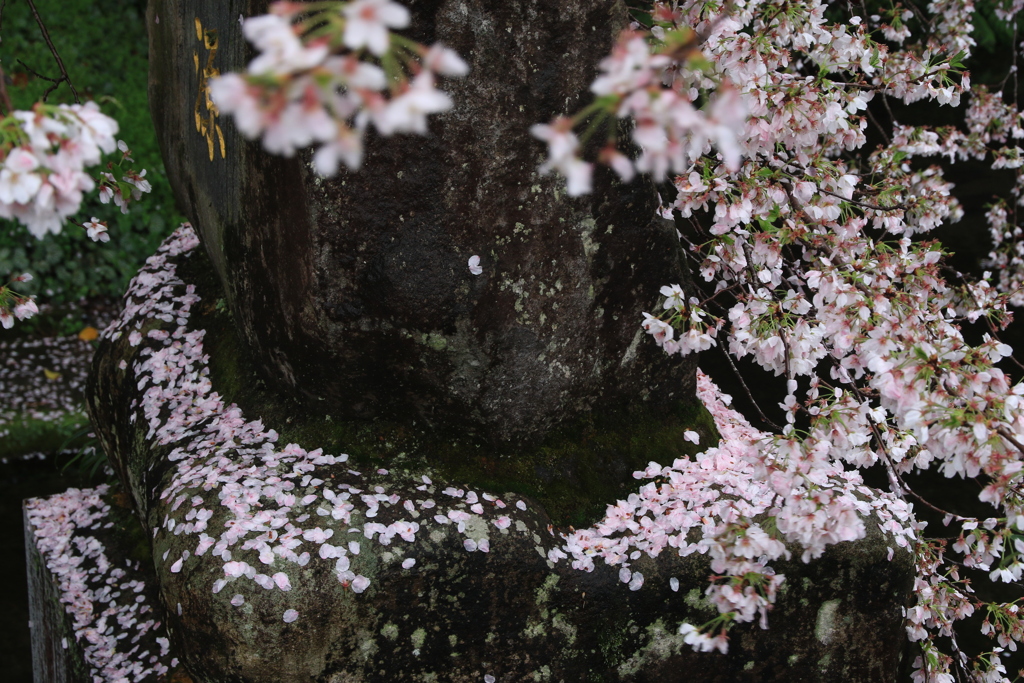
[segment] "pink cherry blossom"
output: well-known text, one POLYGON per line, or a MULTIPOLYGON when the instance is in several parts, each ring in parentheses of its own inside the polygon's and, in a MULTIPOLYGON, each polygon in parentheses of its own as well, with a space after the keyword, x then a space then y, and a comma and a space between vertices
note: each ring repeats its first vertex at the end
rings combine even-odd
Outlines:
MULTIPOLYGON (((451 99, 435 87, 436 75, 458 77, 466 74, 469 68, 454 51, 438 45, 392 51, 389 29, 404 28, 410 19, 404 6, 389 0, 357 0, 305 11, 305 7, 291 3, 273 3, 270 14, 244 20, 245 35, 260 52, 250 64, 246 75, 228 73, 211 79, 210 96, 222 114, 232 114, 239 131, 250 139, 261 138, 267 152, 290 157, 305 146, 316 145, 313 167, 322 176, 335 175, 343 164, 352 171, 358 169, 363 159, 363 136, 371 123, 382 135, 409 132, 423 134, 427 132, 427 116, 449 110, 451 99), (407 66, 412 80, 402 76, 390 84, 383 68, 372 61, 395 57, 407 66)), ((116 185, 101 190, 101 199, 116 198, 116 185)))
POLYGON ((343 41, 351 49, 359 49, 365 46, 373 53, 379 56, 384 54, 389 48, 388 28, 402 29, 408 25, 410 16, 405 7, 389 0, 355 0, 347 5, 343 11, 347 19, 343 41))
POLYGON ((0 171, 0 202, 8 204, 27 204, 40 188, 43 182, 41 175, 34 172, 40 165, 39 161, 31 151, 23 147, 17 147, 10 151, 0 171))
POLYGON ((97 220, 94 216, 90 221, 85 222, 83 225, 86 229, 89 238, 94 241, 105 242, 109 241, 110 237, 107 233, 107 226, 106 222, 97 220))

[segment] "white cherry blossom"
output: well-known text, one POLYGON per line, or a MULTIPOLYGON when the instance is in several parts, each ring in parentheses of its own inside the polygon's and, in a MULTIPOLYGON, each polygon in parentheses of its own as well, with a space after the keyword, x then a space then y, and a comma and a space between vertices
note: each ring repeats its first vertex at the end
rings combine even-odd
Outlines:
POLYGON ((390 43, 388 29, 401 29, 408 26, 410 17, 408 10, 403 6, 389 0, 355 0, 346 6, 343 11, 347 19, 343 40, 348 48, 356 50, 365 46, 374 54, 380 56, 387 52, 390 43))

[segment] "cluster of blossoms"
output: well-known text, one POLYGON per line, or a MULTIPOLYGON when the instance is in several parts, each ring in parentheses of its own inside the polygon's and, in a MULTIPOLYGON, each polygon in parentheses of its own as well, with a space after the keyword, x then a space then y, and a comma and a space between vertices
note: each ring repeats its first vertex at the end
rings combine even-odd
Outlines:
POLYGON ((33 297, 19 295, 12 287, 19 283, 30 282, 33 278, 28 272, 14 277, 8 285, 0 287, 0 324, 5 330, 13 327, 15 319, 24 320, 38 313, 38 308, 33 297))
MULTIPOLYGON (((596 558, 620 569, 620 579, 635 591, 643 584, 643 575, 628 568, 642 553, 654 557, 667 550, 686 557, 696 552, 709 555, 714 576, 705 593, 721 614, 700 629, 685 623, 680 631, 697 650, 727 652, 727 629, 732 623, 758 620, 766 629, 769 611, 786 576, 774 572, 770 563, 781 558, 789 559, 790 553, 780 536, 803 547, 803 561, 819 557, 830 543, 864 538, 869 515, 898 547, 907 548, 918 540, 912 507, 895 494, 878 492, 864 485, 858 471, 847 471, 823 457, 827 449, 819 446, 819 459, 807 468, 807 461, 793 458, 794 441, 777 441, 769 434, 753 428, 704 373, 698 372, 698 397, 714 418, 722 441, 691 459, 681 458, 666 467, 652 462, 646 470, 634 473, 635 478, 650 481, 629 497, 608 508, 605 518, 594 526, 565 535, 563 548, 549 553, 549 559, 570 558, 573 568, 593 572, 596 558)), ((678 579, 670 579, 670 588, 678 590, 678 579)))
POLYGON ((557 169, 568 178, 570 195, 589 192, 592 165, 581 158, 580 142, 573 130, 587 121, 586 138, 604 127, 608 139, 597 160, 611 167, 627 182, 639 171, 659 181, 674 175, 685 175, 715 147, 727 173, 739 171, 742 158, 772 157, 781 149, 791 165, 804 165, 807 159, 789 156, 800 147, 834 153, 863 146, 865 118, 859 115, 878 92, 911 102, 927 98, 955 105, 969 83, 950 47, 966 51, 972 43, 970 23, 963 18, 959 2, 936 3, 931 7, 941 18, 926 43, 891 52, 881 38, 891 41, 891 26, 904 26, 901 9, 885 16, 853 17, 848 24, 826 22, 824 2, 781 8, 774 3, 752 0, 727 3, 707 2, 654 2, 649 26, 638 25, 622 35, 611 55, 600 63, 600 74, 591 87, 596 99, 576 116, 533 127, 533 134, 549 143, 549 159, 541 170, 557 169), (616 148, 617 119, 633 120, 632 141, 640 151, 634 160, 616 148), (960 73, 960 83, 950 76, 960 73))
POLYGON ((268 14, 247 19, 242 23, 245 36, 260 52, 244 74, 227 74, 211 80, 211 98, 221 113, 233 114, 240 133, 251 139, 260 138, 268 152, 291 156, 298 150, 316 143, 313 165, 321 176, 334 176, 342 162, 353 171, 361 165, 364 133, 371 122, 379 134, 427 133, 427 115, 446 111, 453 105, 449 96, 435 88, 437 76, 464 76, 469 68, 454 52, 437 44, 428 48, 390 31, 407 27, 410 16, 407 8, 389 0, 353 0, 349 2, 321 2, 310 5, 294 2, 274 2, 268 14))
MULTIPOLYGON (((103 113, 94 102, 84 104, 60 105, 37 104, 31 111, 16 111, 0 121, 0 218, 17 220, 26 226, 33 235, 41 239, 49 233, 59 233, 65 222, 79 210, 85 194, 99 187, 100 200, 105 204, 112 200, 127 214, 130 200, 137 200, 152 189, 145 177, 146 171, 137 172, 132 169, 130 152, 124 142, 116 139, 118 123, 103 113), (95 179, 87 173, 87 169, 100 164, 103 156, 120 150, 120 158, 108 162, 107 168, 95 179)), ((12 326, 15 317, 23 320, 36 312, 35 303, 28 297, 20 296, 7 285, 0 287, 0 321, 6 329, 12 326)), ((91 226, 84 226, 92 240, 106 241, 105 226, 93 219, 91 226)), ((31 277, 23 274, 14 281, 26 282, 31 277)))
MULTIPOLYGON (((889 474, 891 493, 878 499, 884 528, 912 547, 917 559, 916 602, 908 611, 908 636, 921 646, 914 681, 1007 680, 1001 659, 1024 635, 1018 603, 982 602, 973 592, 963 568, 987 572, 992 581, 1017 582, 1024 570, 1024 495, 1024 384, 1014 383, 1001 367, 1012 351, 995 336, 1011 320, 1007 305, 1024 303, 1024 249, 1016 209, 1023 201, 1022 113, 1001 93, 971 86, 962 62, 973 48, 973 3, 938 0, 922 11, 894 8, 835 21, 839 8, 816 1, 786 5, 760 0, 728 2, 655 1, 648 23, 638 23, 621 37, 592 86, 596 101, 576 116, 533 129, 551 148, 542 172, 555 168, 567 177, 570 195, 588 192, 591 167, 573 130, 588 121, 587 137, 604 124, 611 138, 597 157, 627 181, 641 171, 660 181, 665 215, 673 217, 704 284, 687 293, 677 285, 665 286, 662 313, 644 315, 643 326, 666 352, 686 354, 718 346, 736 358, 748 357, 786 382, 780 405, 786 420, 774 433, 735 434, 701 459, 646 473, 686 486, 690 471, 723 450, 733 458, 726 470, 749 475, 742 499, 765 492, 762 507, 736 503, 728 521, 705 526, 697 548, 711 552, 719 577, 709 590, 723 617, 702 628, 684 624, 681 631, 696 649, 727 649, 727 624, 765 618, 778 578, 766 563, 783 552, 782 541, 803 546, 805 562, 819 555, 825 545, 862 537, 865 500, 849 494, 859 485, 859 470, 877 465, 889 474), (963 215, 940 166, 923 158, 989 160, 993 169, 1017 169, 1018 182, 1009 201, 1000 200, 987 212, 996 248, 981 280, 945 279, 942 247, 919 236, 963 215), (977 478, 992 516, 979 519, 948 513, 957 541, 950 546, 920 536, 905 475, 933 468, 948 477, 977 478), (963 127, 906 126, 886 116, 888 100, 958 106, 962 96, 968 104, 963 127), (982 630, 996 641, 990 652, 962 653, 953 626, 979 609, 988 613, 982 630), (634 156, 623 154, 614 137, 617 117, 632 117, 634 156), (962 328, 985 323, 980 343, 968 342, 962 328), (865 152, 869 120, 883 143, 865 152), (772 516, 758 525, 752 517, 764 509, 772 516)), ((568 542, 575 563, 586 565, 594 555, 620 563, 626 546, 652 543, 621 522, 672 502, 655 486, 605 522, 615 539, 579 533, 568 542)), ((702 523, 695 518, 660 532, 660 541, 690 553, 684 530, 702 523)), ((1010 21, 1022 3, 998 10, 1010 21)))
POLYGON ((0 217, 21 221, 38 239, 49 233, 59 233, 65 221, 77 212, 86 193, 97 188, 97 181, 85 170, 101 163, 103 155, 121 150, 121 159, 109 164, 108 172, 102 172, 99 181, 101 201, 107 202, 113 199, 127 213, 127 202, 151 190, 144 171, 137 173, 124 164, 132 162, 124 142, 116 140, 118 125, 115 120, 103 114, 94 102, 83 104, 53 105, 38 104, 30 111, 16 111, 0 121, 0 152, 4 160, 0 172, 0 217))
MULTIPOLYGON (((121 209, 122 214, 128 214, 130 202, 140 200, 143 194, 151 192, 153 187, 145 178, 147 171, 144 169, 138 172, 131 168, 132 161, 131 151, 123 140, 119 140, 116 147, 121 154, 119 160, 108 162, 108 171, 100 173, 100 185, 99 198, 104 205, 112 202, 121 209)), ((88 229, 89 238, 95 241, 106 241, 110 238, 101 231, 96 232, 88 229)), ((93 218, 91 222, 96 223, 97 219, 93 218)), ((103 222, 104 230, 107 225, 103 222)))

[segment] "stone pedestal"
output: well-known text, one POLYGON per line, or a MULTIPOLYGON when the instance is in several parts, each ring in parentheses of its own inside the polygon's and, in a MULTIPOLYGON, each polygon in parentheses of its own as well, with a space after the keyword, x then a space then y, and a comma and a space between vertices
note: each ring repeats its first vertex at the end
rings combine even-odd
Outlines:
MULTIPOLYGON (((841 681, 873 683, 895 680, 906 641, 901 610, 911 596, 912 558, 866 519, 867 538, 834 546, 813 563, 777 562, 774 570, 787 575, 767 631, 747 623, 732 631, 729 654, 695 653, 677 632, 681 622, 704 624, 717 613, 702 597, 711 568, 699 552, 684 557, 668 546, 654 558, 637 551, 612 566, 596 559, 591 572, 574 568, 564 554, 566 529, 554 529, 544 503, 527 493, 486 487, 447 477, 414 453, 395 454, 388 460, 318 448, 301 413, 270 425, 225 400, 209 370, 235 361, 222 355, 231 327, 214 291, 193 279, 206 271, 193 232, 184 228, 170 239, 131 285, 126 313, 106 333, 97 357, 89 404, 98 434, 112 456, 142 520, 172 641, 196 682, 481 681, 485 675, 507 683, 526 681, 841 681), (194 328, 192 320, 204 320, 209 331, 194 328)), ((713 443, 714 431, 695 423, 704 444, 713 443)))
POLYGON ((622 185, 608 169, 597 169, 593 194, 567 198, 562 176, 538 174, 547 146, 529 134, 530 126, 582 108, 592 99, 588 87, 629 15, 622 0, 424 0, 406 3, 412 16, 408 38, 453 47, 470 65, 470 75, 439 84, 455 102, 452 111, 432 118, 427 135, 368 136, 362 168, 324 180, 312 172, 309 153, 290 158, 275 157, 244 137, 209 105, 208 82, 215 74, 244 70, 250 55, 238 19, 266 11, 261 0, 152 0, 149 10, 151 107, 169 179, 180 207, 199 233, 244 348, 269 386, 315 410, 343 419, 389 419, 422 431, 474 436, 493 447, 511 442, 534 446, 554 430, 593 411, 627 413, 638 406, 670 420, 673 405, 693 396, 694 359, 668 356, 644 339, 641 313, 658 305, 660 286, 689 282, 674 224, 659 218, 656 188, 644 178, 622 185), (483 273, 471 274, 467 260, 478 255, 483 273))
MULTIPOLYGON (((26 499, 23 504, 31 622, 33 670, 35 683, 87 683, 124 681, 163 683, 178 667, 177 659, 171 654, 151 561, 139 552, 145 546, 138 523, 132 516, 124 496, 112 495, 107 485, 92 489, 73 489, 46 498, 26 499)), ((176 680, 186 683, 187 676, 176 680)))

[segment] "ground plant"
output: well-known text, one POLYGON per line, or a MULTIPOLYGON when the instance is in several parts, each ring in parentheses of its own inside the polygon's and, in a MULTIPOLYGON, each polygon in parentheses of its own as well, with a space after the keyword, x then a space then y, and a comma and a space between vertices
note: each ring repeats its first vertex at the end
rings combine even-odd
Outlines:
MULTIPOLYGON (((38 295, 40 304, 56 305, 89 297, 121 297, 131 275, 181 219, 176 213, 149 115, 146 80, 147 37, 144 21, 145 2, 120 0, 102 6, 86 1, 9 0, 0 12, 0 62, 11 107, 3 112, 31 111, 36 103, 53 105, 96 102, 103 113, 118 121, 119 130, 116 137, 129 143, 136 169, 145 169, 152 189, 147 201, 132 206, 132 214, 123 214, 115 203, 103 204, 97 192, 86 193, 74 220, 83 225, 95 216, 109 227, 105 244, 92 241, 84 228, 68 229, 38 240, 21 221, 3 218, 0 233, 0 280, 30 272, 32 281, 19 283, 15 290, 24 295, 38 295), (63 63, 59 66, 41 32, 38 16, 63 63)), ((25 321, 27 331, 53 328, 52 320, 25 321)))

